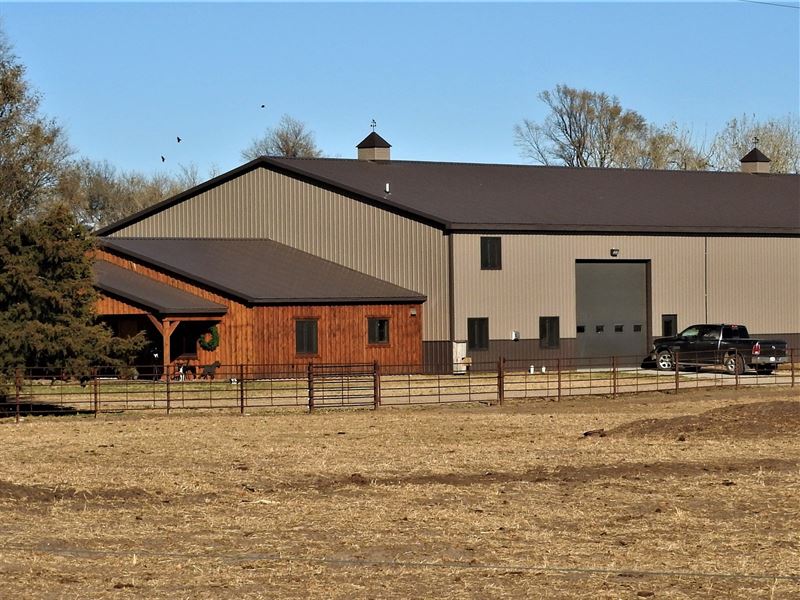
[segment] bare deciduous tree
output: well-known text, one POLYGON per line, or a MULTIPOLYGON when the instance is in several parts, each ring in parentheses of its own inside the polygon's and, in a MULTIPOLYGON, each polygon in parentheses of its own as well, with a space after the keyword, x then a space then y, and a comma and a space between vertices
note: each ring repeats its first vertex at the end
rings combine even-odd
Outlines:
POLYGON ((38 114, 40 100, 38 95, 30 89, 25 77, 25 68, 13 53, 4 33, 0 30, 0 208, 7 210, 16 217, 22 217, 36 213, 52 201, 60 175, 72 152, 61 129, 54 121, 46 119, 38 114))
POLYGON ((558 84, 554 90, 542 92, 539 97, 547 106, 549 111, 543 122, 539 123, 526 119, 515 127, 515 141, 523 155, 541 164, 577 167, 601 167, 698 170, 708 168, 708 158, 702 149, 695 145, 689 132, 682 130, 674 123, 661 127, 650 124, 636 111, 623 108, 618 98, 604 93, 577 89, 558 84))
POLYGON ((549 113, 541 124, 527 119, 515 127, 516 144, 524 155, 544 165, 558 164, 574 167, 607 167, 618 166, 628 148, 640 138, 647 127, 644 118, 635 111, 623 109, 618 99, 603 93, 575 89, 565 85, 558 85, 554 90, 541 92, 538 97, 549 107, 549 113))
POLYGON ((72 209, 78 221, 90 228, 98 228, 114 222, 137 211, 145 208, 196 184, 198 178, 196 166, 191 166, 184 169, 181 175, 174 177, 161 173, 149 176, 134 172, 119 172, 106 161, 98 162, 82 159, 66 170, 60 181, 59 190, 60 196, 72 209))
POLYGON ((307 129, 306 125, 288 115, 283 115, 275 128, 268 129, 263 137, 254 140, 250 146, 241 152, 242 156, 245 160, 251 160, 260 156, 314 158, 322 156, 322 152, 316 145, 313 132, 307 129))
POLYGON ((771 159, 770 170, 774 173, 800 173, 800 119, 796 116, 788 116, 784 118, 759 121, 753 116, 744 115, 740 118, 732 118, 713 140, 711 155, 711 164, 714 169, 724 171, 737 171, 740 167, 740 160, 754 145, 754 139, 758 140, 757 147, 771 159))

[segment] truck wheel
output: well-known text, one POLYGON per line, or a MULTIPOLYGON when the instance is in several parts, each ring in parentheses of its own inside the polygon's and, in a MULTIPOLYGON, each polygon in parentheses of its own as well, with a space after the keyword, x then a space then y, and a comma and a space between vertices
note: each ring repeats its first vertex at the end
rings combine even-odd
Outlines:
POLYGON ((672 353, 668 350, 663 350, 658 353, 656 359, 656 365, 658 370, 662 370, 667 371, 675 369, 674 361, 672 353))
POLYGON ((726 373, 733 375, 741 375, 744 371, 744 362, 741 356, 737 354, 730 354, 725 356, 723 363, 726 373))

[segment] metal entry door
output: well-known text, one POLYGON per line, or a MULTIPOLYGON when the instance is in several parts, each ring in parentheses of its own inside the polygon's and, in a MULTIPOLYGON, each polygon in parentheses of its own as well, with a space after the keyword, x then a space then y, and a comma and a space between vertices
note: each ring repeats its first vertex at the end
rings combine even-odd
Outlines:
POLYGON ((647 351, 647 264, 643 262, 610 262, 576 262, 576 286, 577 348, 579 356, 584 358, 603 357, 624 357, 626 363, 634 363, 644 357, 647 351))

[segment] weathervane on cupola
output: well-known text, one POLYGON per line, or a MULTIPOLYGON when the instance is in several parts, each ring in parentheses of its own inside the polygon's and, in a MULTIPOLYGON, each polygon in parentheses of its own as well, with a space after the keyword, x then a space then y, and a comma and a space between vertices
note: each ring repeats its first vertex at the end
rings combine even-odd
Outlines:
POLYGON ((746 173, 763 174, 768 174, 770 171, 770 164, 771 160, 762 152, 757 147, 760 140, 757 136, 752 137, 753 149, 744 156, 740 161, 741 167, 741 171, 746 173))

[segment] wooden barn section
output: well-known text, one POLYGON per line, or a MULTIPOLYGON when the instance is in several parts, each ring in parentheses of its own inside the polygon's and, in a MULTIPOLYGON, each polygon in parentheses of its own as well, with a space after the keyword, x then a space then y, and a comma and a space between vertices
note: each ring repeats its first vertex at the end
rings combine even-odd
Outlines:
POLYGON ((422 305, 424 296, 269 240, 112 239, 103 240, 95 256, 96 285, 101 294, 96 311, 122 335, 132 335, 144 329, 161 350, 159 359, 171 373, 181 364, 200 366, 218 362, 224 365, 305 365, 309 363, 367 363, 415 365, 422 361, 422 305), (200 347, 199 339, 213 324, 219 332, 219 345, 213 352, 200 347))

